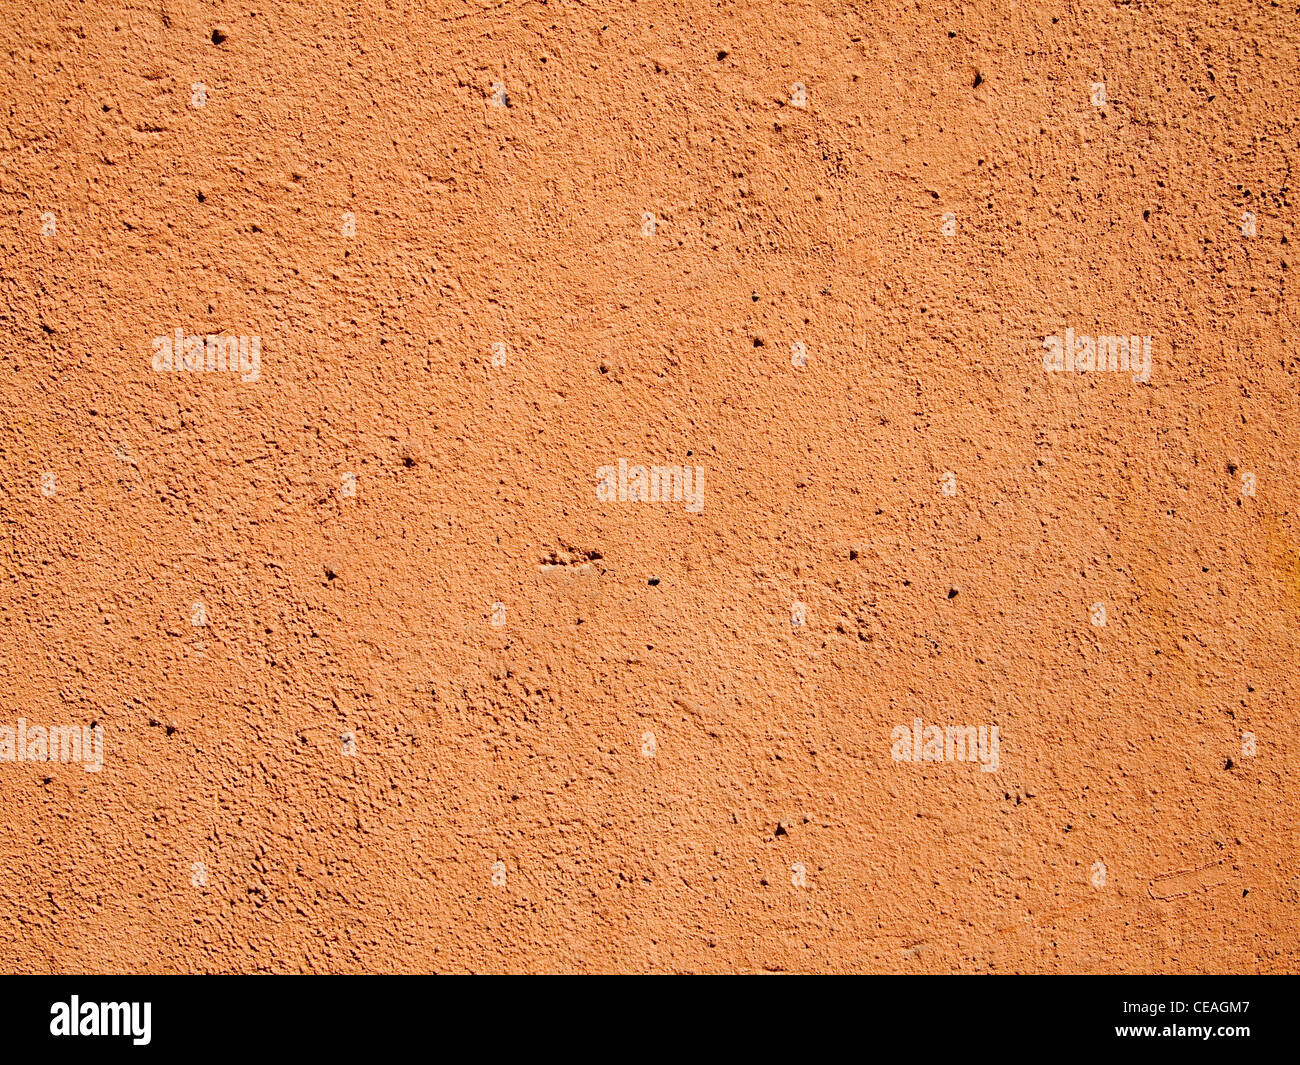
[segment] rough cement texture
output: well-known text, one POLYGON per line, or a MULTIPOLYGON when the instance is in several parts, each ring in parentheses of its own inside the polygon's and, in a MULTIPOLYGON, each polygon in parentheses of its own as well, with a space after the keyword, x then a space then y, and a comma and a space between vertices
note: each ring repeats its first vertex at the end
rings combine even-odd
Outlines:
POLYGON ((704 3, 696 2, 91 3, 9 3, 0 28, 0 523, 0 951, 10 972, 1297 972, 1297 638, 1300 595, 1294 185, 1300 153, 1300 6, 1279 2, 704 3), (1149 381, 1136 372, 1053 371, 1045 340, 1081 336, 1151 337, 1149 381), (178 373, 161 356, 176 333, 257 338, 257 367, 178 373), (699 468, 681 502, 636 501, 636 465, 699 468), (45 760, 31 729, 77 725, 83 761, 45 760), (984 729, 983 760, 955 761, 948 727, 984 729))

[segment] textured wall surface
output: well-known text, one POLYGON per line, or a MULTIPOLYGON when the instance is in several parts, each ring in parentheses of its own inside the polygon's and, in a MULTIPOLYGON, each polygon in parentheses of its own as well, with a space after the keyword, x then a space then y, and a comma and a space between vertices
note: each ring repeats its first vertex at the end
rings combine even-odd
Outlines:
POLYGON ((1300 163, 1300 7, 1286 3, 767 3, 659 2, 217 3, 10 4, 0 31, 0 730, 0 952, 4 971, 1273 972, 1299 970, 1297 614, 1300 609, 1294 170, 1300 163))

